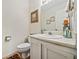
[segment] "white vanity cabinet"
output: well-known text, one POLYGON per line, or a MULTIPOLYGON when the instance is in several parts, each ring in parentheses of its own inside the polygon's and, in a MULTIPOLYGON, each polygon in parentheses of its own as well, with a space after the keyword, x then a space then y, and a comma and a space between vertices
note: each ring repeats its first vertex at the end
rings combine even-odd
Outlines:
POLYGON ((41 45, 40 41, 36 40, 37 39, 30 38, 31 40, 30 41, 31 45, 30 54, 30 56, 31 54, 30 59, 41 59, 41 45))
POLYGON ((31 48, 30 55, 31 59, 75 59, 75 53, 76 53, 75 49, 62 46, 51 43, 44 41, 39 39, 33 38, 30 37, 31 48))
POLYGON ((42 56, 43 54, 42 59, 74 59, 74 55, 72 51, 73 51, 73 49, 69 49, 65 47, 60 46, 48 43, 44 43, 42 46, 42 56))

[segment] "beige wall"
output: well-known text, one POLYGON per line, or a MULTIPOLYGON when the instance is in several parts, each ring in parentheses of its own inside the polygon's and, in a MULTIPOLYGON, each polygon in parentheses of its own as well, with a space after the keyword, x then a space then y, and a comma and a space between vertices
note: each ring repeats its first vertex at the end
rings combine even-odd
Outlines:
POLYGON ((40 15, 40 12, 41 0, 3 0, 2 3, 2 8, 3 6, 2 10, 3 8, 2 13, 2 19, 3 17, 2 22, 2 28, 3 26, 2 30, 3 29, 2 33, 3 31, 2 36, 3 36, 2 39, 3 37, 2 42, 2 46, 3 44, 2 51, 3 49, 2 53, 3 57, 8 55, 15 51, 16 50, 16 46, 24 41, 25 37, 29 35, 29 31, 31 33, 40 33, 41 28, 40 25, 40 17, 39 18, 39 22, 37 23, 30 24, 29 21, 32 19, 30 18, 29 20, 29 16, 31 16, 30 13, 35 10, 38 9, 39 15, 40 15), (7 36, 8 35, 12 37, 10 41, 6 42, 5 40, 5 36, 7 36), (30 26, 30 30, 29 28, 30 26))
MULTIPOLYGON (((38 9, 39 15, 40 16, 40 10, 41 4, 41 0, 30 0, 30 5, 29 3, 30 9, 30 13, 36 10, 37 9, 38 9)), ((38 23, 34 23, 30 24, 30 33, 40 33, 41 29, 40 21, 40 17, 39 18, 39 22, 38 23)), ((31 15, 30 14, 30 16, 31 16, 31 15)), ((31 18, 30 17, 30 19, 31 19, 31 18)))
POLYGON ((23 42, 25 38, 29 33, 29 15, 28 17, 29 9, 29 0, 2 0, 2 8, 3 6, 2 10, 3 8, 2 13, 2 19, 3 17, 2 21, 2 25, 3 29, 2 27, 3 32, 2 30, 2 37, 3 35, 2 39, 3 37, 2 42, 3 47, 2 48, 3 52, 2 50, 3 56, 3 57, 11 53, 16 50, 16 46, 22 42, 23 42), (5 40, 5 36, 9 35, 13 38, 9 41, 7 43, 5 40))

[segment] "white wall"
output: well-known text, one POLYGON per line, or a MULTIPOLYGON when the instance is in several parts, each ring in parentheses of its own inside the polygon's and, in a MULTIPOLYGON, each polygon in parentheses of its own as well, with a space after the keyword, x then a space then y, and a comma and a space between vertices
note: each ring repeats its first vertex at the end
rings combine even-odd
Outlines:
POLYGON ((2 28, 3 26, 2 30, 3 29, 2 33, 3 31, 2 36, 3 36, 2 39, 3 37, 2 42, 3 47, 2 48, 3 52, 2 50, 3 56, 3 57, 8 55, 14 51, 16 50, 16 46, 22 42, 23 42, 25 38, 29 33, 29 15, 28 17, 29 13, 29 0, 2 0, 2 8, 3 6, 2 10, 3 8, 2 13, 2 19, 3 17, 2 22, 2 28), (13 38, 8 42, 5 42, 5 36, 6 36, 9 35, 13 38))
MULTIPOLYGON (((39 11, 38 15, 40 16, 40 11, 41 4, 41 0, 30 0, 30 6, 29 4, 30 8, 30 15, 31 13, 32 12, 38 9, 38 13, 39 11)), ((30 24, 30 33, 40 33, 41 29, 40 21, 40 17, 39 16, 39 20, 38 23, 34 23, 30 24)), ((31 17, 31 15, 29 16, 31 17)), ((31 20, 31 18, 29 19, 31 20)))

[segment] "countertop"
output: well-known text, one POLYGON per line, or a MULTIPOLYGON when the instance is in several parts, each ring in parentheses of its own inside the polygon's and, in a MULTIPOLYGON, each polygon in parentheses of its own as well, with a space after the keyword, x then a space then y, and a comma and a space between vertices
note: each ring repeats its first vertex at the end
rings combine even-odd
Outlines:
POLYGON ((55 44, 60 45, 71 48, 76 48, 76 39, 71 39, 62 37, 64 38, 60 39, 49 39, 42 36, 45 34, 33 34, 35 35, 30 35, 28 36, 39 40, 40 40, 44 41, 55 44))

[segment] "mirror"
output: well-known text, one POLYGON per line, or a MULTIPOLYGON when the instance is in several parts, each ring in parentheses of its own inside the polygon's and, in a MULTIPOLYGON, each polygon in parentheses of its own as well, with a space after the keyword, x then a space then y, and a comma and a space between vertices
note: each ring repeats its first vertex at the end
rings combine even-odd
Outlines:
MULTIPOLYGON (((48 31, 54 31, 55 32, 56 31, 61 32, 62 36, 63 34, 64 19, 67 17, 68 17, 68 13, 66 11, 66 7, 68 0, 51 0, 50 2, 41 6, 41 17, 40 15, 41 19, 41 31, 45 31, 43 32, 48 31)), ((74 19, 74 16, 73 17, 74 19)), ((71 26, 72 26, 72 25, 71 24, 71 26)))

